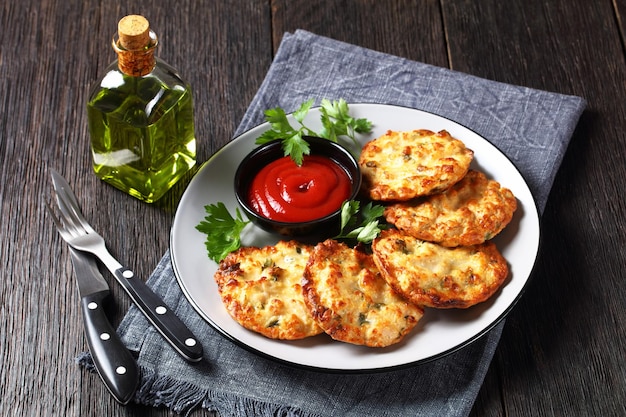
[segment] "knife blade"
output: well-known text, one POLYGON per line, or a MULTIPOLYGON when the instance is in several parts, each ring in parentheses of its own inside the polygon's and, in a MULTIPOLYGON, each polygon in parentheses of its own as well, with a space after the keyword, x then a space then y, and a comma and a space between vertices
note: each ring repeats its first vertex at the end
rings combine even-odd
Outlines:
POLYGON ((81 253, 69 247, 81 301, 81 307, 83 318, 85 334, 95 367, 100 377, 109 391, 116 400, 122 404, 127 404, 132 398, 139 384, 139 371, 136 361, 119 337, 105 314, 104 301, 109 295, 109 286, 101 274, 94 259, 91 255, 81 253))

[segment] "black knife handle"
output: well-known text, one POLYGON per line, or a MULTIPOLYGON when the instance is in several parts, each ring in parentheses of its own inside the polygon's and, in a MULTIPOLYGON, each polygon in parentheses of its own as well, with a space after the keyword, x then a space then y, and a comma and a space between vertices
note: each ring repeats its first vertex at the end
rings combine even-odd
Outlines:
POLYGON ((132 398, 139 384, 139 372, 137 364, 130 352, 124 345, 108 320, 103 307, 103 302, 109 291, 102 291, 83 297, 81 301, 85 332, 90 351, 96 368, 105 385, 116 400, 122 404, 127 404, 132 398))
POLYGON ((198 340, 188 328, 165 303, 162 299, 149 288, 141 279, 137 278, 131 270, 122 268, 115 271, 118 280, 135 303, 153 325, 170 344, 187 360, 193 362, 197 362, 201 360, 203 355, 203 350, 202 346, 198 340))

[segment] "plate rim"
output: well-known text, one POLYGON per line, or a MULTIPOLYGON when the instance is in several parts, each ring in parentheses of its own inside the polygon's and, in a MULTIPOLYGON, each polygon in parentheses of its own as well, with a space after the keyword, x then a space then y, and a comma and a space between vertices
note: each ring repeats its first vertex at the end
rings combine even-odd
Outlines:
MULTIPOLYGON (((495 318, 481 330, 472 336, 446 350, 421 359, 393 365, 358 369, 350 368, 339 368, 318 366, 296 362, 275 356, 250 345, 234 337, 208 316, 196 302, 183 281, 174 250, 174 236, 176 221, 181 209, 181 204, 192 184, 204 168, 228 148, 236 145, 242 136, 252 135, 255 130, 266 130, 269 126, 268 122, 262 122, 242 132, 217 149, 199 168, 184 191, 175 212, 169 238, 169 246, 170 258, 176 281, 185 297, 197 314, 211 326, 220 336, 252 353, 279 363, 301 369, 318 372, 348 374, 358 374, 377 373, 409 368, 434 361, 450 355, 468 346, 484 336, 504 320, 517 304, 525 292, 534 274, 542 247, 543 234, 540 221, 541 217, 537 202, 523 174, 514 162, 495 144, 474 130, 445 116, 429 111, 402 105, 365 102, 349 102, 347 106, 398 108, 422 113, 440 118, 469 131, 493 147, 515 170, 528 190, 532 203, 533 219, 536 219, 537 240, 536 245, 537 249, 532 258, 532 263, 524 283, 509 305, 495 318)), ((309 113, 314 110, 318 112, 321 106, 312 106, 309 113)), ((286 116, 292 117, 293 111, 286 116)))

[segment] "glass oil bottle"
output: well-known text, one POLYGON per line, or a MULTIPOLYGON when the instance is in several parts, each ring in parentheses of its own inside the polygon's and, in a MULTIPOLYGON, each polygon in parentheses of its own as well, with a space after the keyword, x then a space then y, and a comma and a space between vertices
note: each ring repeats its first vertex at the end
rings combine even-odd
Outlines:
POLYGON ((164 195, 196 162, 196 141, 194 131, 193 100, 190 86, 180 78, 176 70, 155 56, 155 50, 158 42, 156 34, 150 29, 148 21, 143 16, 129 15, 119 21, 117 38, 113 37, 113 47, 118 57, 105 71, 103 75, 90 91, 87 107, 87 111, 94 171, 99 178, 121 190, 148 203, 154 202, 164 195))

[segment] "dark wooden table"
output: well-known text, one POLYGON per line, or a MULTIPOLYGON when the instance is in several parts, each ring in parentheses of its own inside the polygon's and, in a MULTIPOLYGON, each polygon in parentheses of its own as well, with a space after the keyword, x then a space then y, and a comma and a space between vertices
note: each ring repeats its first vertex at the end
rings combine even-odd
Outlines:
MULTIPOLYGON (((3 262, 0 299, 1 416, 164 416, 173 412, 134 405, 123 407, 114 402, 97 377, 72 364, 76 355, 86 348, 68 250, 62 247, 42 204, 50 189, 48 168, 60 170, 76 188, 86 215, 107 239, 111 250, 135 269, 140 276, 147 277, 168 247, 169 232, 177 202, 186 184, 181 182, 164 200, 149 206, 105 185, 92 175, 84 105, 88 87, 114 56, 109 44, 119 18, 132 12, 146 15, 160 36, 159 56, 179 69, 194 88, 199 158, 202 162, 230 138, 267 71, 284 32, 300 28, 365 47, 499 81, 584 97, 588 103, 558 174, 542 221, 543 243, 534 278, 509 318, 495 357, 473 410, 474 416, 626 416, 626 279, 623 270, 626 265, 626 132, 626 64, 623 20, 626 0, 365 0, 323 1, 266 0, 170 1, 147 0, 128 7, 129 2, 92 0, 4 0, 0 8, 0 255, 3 262)), ((112 313, 118 323, 129 306, 129 299, 114 285, 116 305, 112 313)))

